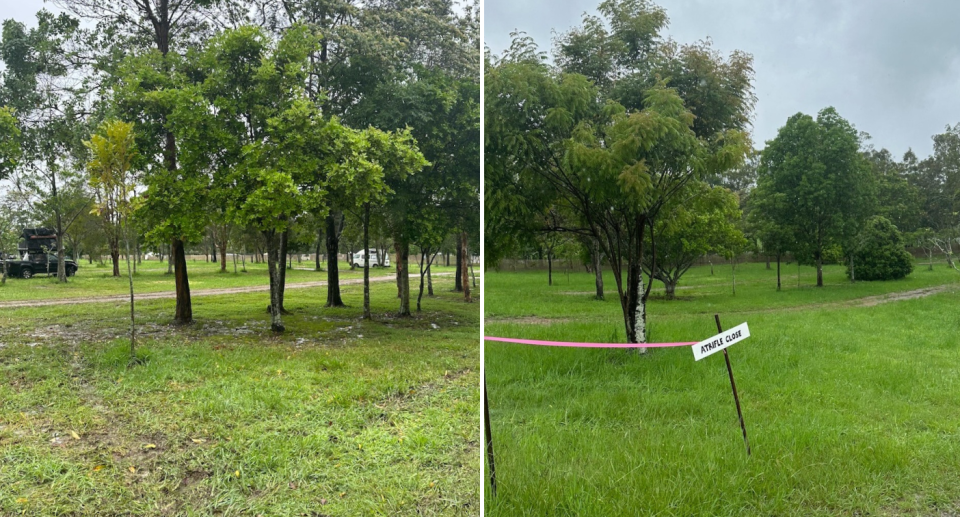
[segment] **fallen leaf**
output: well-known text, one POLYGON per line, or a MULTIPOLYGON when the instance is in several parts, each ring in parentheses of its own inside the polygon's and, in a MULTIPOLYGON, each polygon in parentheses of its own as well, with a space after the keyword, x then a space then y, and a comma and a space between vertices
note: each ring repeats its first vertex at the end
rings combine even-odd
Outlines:
POLYGON ((29 501, 28 500, 27 498, 19 498, 15 501, 19 504, 23 504, 29 501))
POLYGON ((206 441, 203 439, 193 438, 192 441, 194 443, 201 444, 199 443, 203 443, 206 441))
POLYGON ((236 472, 235 470, 235 476, 238 477, 239 477, 240 473, 238 469, 236 472))
POLYGON ((145 449, 155 449, 158 447, 154 444, 150 443, 147 444, 142 447, 145 449))
POLYGON ((95 472, 97 472, 103 469, 105 467, 102 465, 98 465, 93 468, 94 473, 95 472))
POLYGON ((76 440, 80 440, 80 436, 75 431, 71 431, 71 436, 76 440))
POLYGON ((127 469, 132 473, 136 472, 136 468, 132 466, 131 466, 127 469))

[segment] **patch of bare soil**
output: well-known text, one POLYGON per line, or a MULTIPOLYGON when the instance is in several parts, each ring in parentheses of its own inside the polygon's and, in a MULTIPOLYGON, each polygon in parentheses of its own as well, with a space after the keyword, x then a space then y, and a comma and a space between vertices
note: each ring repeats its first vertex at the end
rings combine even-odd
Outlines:
POLYGON ((843 301, 809 304, 790 307, 778 307, 774 308, 740 311, 729 311, 742 314, 751 313, 765 313, 789 310, 798 310, 819 309, 837 307, 871 307, 887 303, 921 298, 949 291, 957 290, 960 286, 956 284, 943 285, 881 295, 870 296, 843 301))
POLYGON ((885 303, 921 298, 956 288, 954 285, 942 285, 933 287, 901 292, 862 298, 852 301, 851 305, 867 307, 874 306, 885 303))

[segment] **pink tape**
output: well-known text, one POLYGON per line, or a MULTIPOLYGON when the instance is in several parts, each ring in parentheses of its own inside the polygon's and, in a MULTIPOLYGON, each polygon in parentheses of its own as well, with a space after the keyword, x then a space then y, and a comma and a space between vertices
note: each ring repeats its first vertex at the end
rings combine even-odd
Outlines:
POLYGON ((632 344, 624 343, 584 343, 570 342, 548 341, 507 338, 506 338, 485 336, 483 340, 533 345, 548 346, 571 347, 596 348, 642 348, 665 347, 692 346, 698 342, 655 343, 636 343, 632 344))

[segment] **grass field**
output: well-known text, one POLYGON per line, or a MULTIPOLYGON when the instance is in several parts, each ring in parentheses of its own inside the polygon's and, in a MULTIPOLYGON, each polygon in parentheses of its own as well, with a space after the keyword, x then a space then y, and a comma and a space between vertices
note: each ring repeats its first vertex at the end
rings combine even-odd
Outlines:
MULTIPOLYGON (((125 262, 121 262, 121 277, 112 277, 112 266, 98 267, 97 263, 91 264, 81 260, 79 272, 65 284, 59 284, 54 276, 38 276, 28 281, 10 278, 7 290, 0 288, 0 302, 7 300, 35 300, 125 294, 129 291, 125 262)), ((248 262, 244 273, 239 261, 237 267, 238 272, 234 274, 232 262, 228 262, 227 273, 221 273, 219 263, 195 262, 188 261, 187 266, 189 283, 192 291, 196 290, 269 285, 269 279, 266 264, 248 262)), ((167 270, 166 262, 143 261, 134 277, 136 290, 141 293, 168 292, 173 290, 173 276, 165 274, 167 270)), ((286 283, 326 281, 326 272, 313 271, 314 264, 305 262, 301 264, 294 263, 294 268, 286 270, 286 283)), ((345 263, 340 262, 340 280, 358 280, 363 278, 363 269, 351 270, 345 263)), ((388 276, 395 273, 393 268, 371 268, 371 277, 388 276)), ((431 269, 433 275, 452 274, 456 268, 452 266, 446 267, 434 265, 431 269)), ((411 269, 417 274, 417 265, 411 262, 411 269)), ((326 269, 326 262, 321 265, 326 269)), ((418 284, 412 282, 414 288, 418 284)))
MULTIPOLYGON (((798 267, 784 266, 784 291, 775 292, 776 274, 759 263, 738 266, 736 296, 732 296, 730 266, 696 267, 682 281, 678 300, 665 301, 658 284, 649 307, 650 341, 698 341, 717 333, 713 315, 718 312, 726 329, 746 321, 753 336, 729 349, 753 453, 746 455, 723 359, 717 354, 696 363, 689 348, 656 349, 643 356, 619 350, 563 349, 488 342, 484 347, 498 479, 498 497, 486 496, 487 515, 938 515, 960 515, 960 361, 960 275, 939 263, 933 272, 921 265, 904 281, 849 283, 838 265, 825 269, 825 288, 814 288, 814 269, 798 267)), ((559 271, 548 288, 545 271, 487 273, 485 295, 486 335, 574 341, 624 341, 623 323, 612 277, 606 277, 607 301, 593 301, 593 275, 559 271)))
MULTIPOLYGON (((289 290, 285 296, 287 333, 279 337, 269 333, 268 294, 264 292, 194 298, 195 324, 181 328, 170 325, 175 300, 151 300, 138 303, 141 365, 128 367, 127 304, 99 303, 1 309, 0 323, 0 515, 308 515, 478 515, 480 498, 479 355, 479 304, 465 304, 449 277, 435 277, 436 297, 424 299, 424 311, 412 318, 395 318, 396 288, 390 281, 372 284, 373 322, 361 321, 362 285, 343 286, 346 308, 324 309, 326 287, 289 290)), ((41 289, 47 298, 123 294, 127 282, 90 274, 91 269, 84 269, 65 287, 52 279, 12 280, 0 289, 0 300, 31 299, 41 289)), ((192 288, 207 280, 211 287, 267 284, 266 272, 248 264, 249 273, 220 275, 211 267, 192 267, 192 288)), ((172 278, 161 269, 141 272, 136 286, 154 285, 172 289, 172 278)), ((291 271, 287 282, 325 280, 325 273, 291 271)))

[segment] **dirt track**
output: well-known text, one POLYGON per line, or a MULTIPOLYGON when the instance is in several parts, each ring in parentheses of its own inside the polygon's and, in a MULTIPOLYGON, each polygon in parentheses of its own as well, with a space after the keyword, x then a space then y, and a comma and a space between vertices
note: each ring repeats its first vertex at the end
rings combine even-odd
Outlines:
MULTIPOLYGON (((120 303, 129 301, 129 294, 96 297, 49 299, 45 300, 25 300, 0 302, 0 308, 38 307, 75 304, 98 303, 120 303)), ((238 294, 270 291, 267 285, 241 287, 191 290, 191 297, 238 294)), ((136 301, 160 299, 175 299, 176 295, 175 291, 165 291, 161 292, 136 293, 136 301)), ((327 286, 327 281, 316 281, 314 282, 288 283, 284 289, 297 289, 327 286)), ((370 282, 379 282, 395 280, 395 275, 371 277, 370 282)), ((362 279, 348 279, 340 281, 340 285, 355 285, 364 283, 362 279)), ((449 276, 451 273, 437 273, 432 276, 449 276)))

